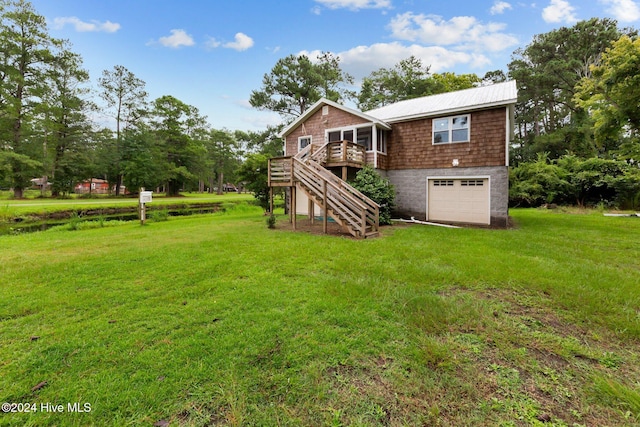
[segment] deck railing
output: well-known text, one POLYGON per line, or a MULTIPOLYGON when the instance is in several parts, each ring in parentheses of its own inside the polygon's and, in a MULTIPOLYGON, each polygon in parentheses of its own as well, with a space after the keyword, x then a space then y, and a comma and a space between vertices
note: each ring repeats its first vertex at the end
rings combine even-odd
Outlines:
POLYGON ((366 158, 366 150, 364 146, 345 140, 343 141, 329 143, 327 149, 326 165, 337 164, 343 164, 347 163, 352 164, 364 165, 366 158))
POLYGON ((345 140, 342 141, 330 142, 318 147, 311 144, 294 156, 301 160, 312 159, 324 166, 337 166, 346 165, 363 166, 366 161, 366 149, 364 146, 345 140))
POLYGON ((281 186, 289 186, 293 185, 293 158, 290 156, 285 156, 283 157, 276 157, 269 159, 268 166, 268 187, 281 186))

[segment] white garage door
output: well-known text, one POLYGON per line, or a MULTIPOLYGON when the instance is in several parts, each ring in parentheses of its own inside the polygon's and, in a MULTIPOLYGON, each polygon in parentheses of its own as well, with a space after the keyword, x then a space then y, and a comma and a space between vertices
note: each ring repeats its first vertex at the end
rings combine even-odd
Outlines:
POLYGON ((489 180, 485 178, 469 178, 459 179, 442 178, 428 180, 428 220, 433 221, 490 224, 489 180))

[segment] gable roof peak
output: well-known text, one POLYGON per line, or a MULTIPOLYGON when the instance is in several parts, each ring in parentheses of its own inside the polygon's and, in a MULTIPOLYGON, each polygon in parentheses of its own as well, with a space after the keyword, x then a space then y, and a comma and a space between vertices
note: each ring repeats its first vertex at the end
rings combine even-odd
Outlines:
POLYGON ((284 128, 278 135, 281 138, 285 137, 301 124, 318 111, 325 105, 331 106, 332 107, 362 118, 373 123, 375 123, 385 129, 389 130, 391 129, 389 125, 383 121, 377 118, 364 113, 358 110, 350 108, 336 102, 323 97, 317 101, 311 106, 301 115, 284 128))

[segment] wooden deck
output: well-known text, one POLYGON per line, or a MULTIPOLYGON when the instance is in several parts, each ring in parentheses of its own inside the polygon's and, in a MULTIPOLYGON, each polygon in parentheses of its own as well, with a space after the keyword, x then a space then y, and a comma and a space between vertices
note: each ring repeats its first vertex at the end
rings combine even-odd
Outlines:
POLYGON ((362 168, 366 161, 366 151, 364 146, 348 141, 340 141, 338 142, 333 142, 328 144, 326 157, 324 162, 318 161, 326 167, 349 167, 362 168))

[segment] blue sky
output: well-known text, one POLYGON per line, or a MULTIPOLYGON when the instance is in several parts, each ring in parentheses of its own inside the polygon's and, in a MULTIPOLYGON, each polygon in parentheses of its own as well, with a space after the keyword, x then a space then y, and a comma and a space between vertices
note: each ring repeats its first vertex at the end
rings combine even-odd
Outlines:
POLYGON ((534 35, 594 17, 606 17, 618 20, 621 27, 637 27, 640 22, 640 0, 539 0, 534 2, 511 0, 300 0, 291 1, 261 0, 32 0, 35 10, 46 17, 52 37, 69 39, 73 50, 81 55, 95 87, 103 70, 122 65, 144 81, 151 100, 164 95, 171 95, 199 109, 213 127, 257 131, 282 121, 278 115, 253 109, 248 102, 251 91, 260 88, 263 75, 269 72, 277 60, 290 54, 306 53, 313 58, 320 52, 328 51, 340 56, 342 68, 358 80, 381 67, 388 68, 411 55, 417 56, 435 72, 475 73, 482 77, 486 71, 500 69, 506 71, 514 49, 526 46, 534 35))

